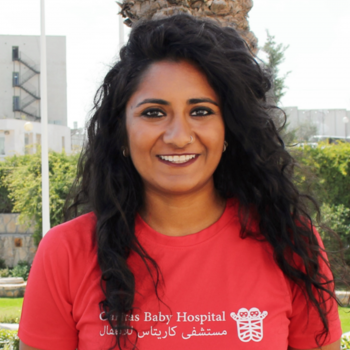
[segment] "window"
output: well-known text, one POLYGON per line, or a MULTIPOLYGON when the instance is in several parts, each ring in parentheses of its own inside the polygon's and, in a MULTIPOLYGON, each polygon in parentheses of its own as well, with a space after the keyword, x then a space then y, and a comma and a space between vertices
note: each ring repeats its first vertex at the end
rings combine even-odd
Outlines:
POLYGON ((65 148, 65 138, 66 137, 62 136, 62 150, 66 149, 65 148))
POLYGON ((13 72, 13 86, 18 86, 19 84, 19 73, 17 72, 13 72))
POLYGON ((13 46, 12 49, 12 59, 13 61, 19 59, 19 50, 18 46, 13 46))
POLYGON ((5 155, 5 138, 4 136, 0 136, 0 155, 5 155))
POLYGON ((18 96, 13 96, 13 111, 19 111, 20 109, 20 97, 18 96))

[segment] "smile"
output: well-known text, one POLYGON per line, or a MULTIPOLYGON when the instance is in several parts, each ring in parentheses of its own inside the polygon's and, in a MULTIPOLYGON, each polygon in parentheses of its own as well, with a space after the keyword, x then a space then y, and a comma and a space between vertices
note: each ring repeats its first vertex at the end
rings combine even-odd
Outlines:
POLYGON ((162 160, 166 161, 171 163, 180 164, 188 162, 196 157, 196 155, 194 154, 192 155, 181 155, 167 156, 163 156, 159 155, 158 157, 162 160))

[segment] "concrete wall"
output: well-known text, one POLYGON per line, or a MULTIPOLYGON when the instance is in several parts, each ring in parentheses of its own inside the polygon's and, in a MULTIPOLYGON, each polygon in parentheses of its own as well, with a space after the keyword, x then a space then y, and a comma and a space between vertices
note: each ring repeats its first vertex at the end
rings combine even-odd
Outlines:
MULTIPOLYGON (((22 155, 26 153, 30 154, 36 151, 36 145, 41 143, 41 124, 38 122, 31 122, 33 128, 30 132, 26 132, 23 125, 27 122, 26 120, 6 119, 0 119, 0 138, 5 138, 5 154, 0 155, 0 160, 4 159, 4 157, 17 154, 22 155), (27 134, 28 146, 24 143, 27 134)), ((68 154, 71 152, 71 138, 70 129, 66 126, 50 124, 48 126, 48 139, 49 149, 60 153, 64 148, 68 154)))
MULTIPOLYGON (((21 77, 29 73, 29 69, 21 63, 12 61, 12 46, 19 46, 19 52, 27 57, 34 65, 36 69, 40 71, 40 36, 8 35, 0 35, 0 118, 14 118, 21 119, 22 117, 19 112, 13 112, 13 96, 20 96, 24 98, 28 97, 27 93, 18 87, 12 87, 12 72, 19 72, 21 77)), ((63 36, 47 36, 47 63, 48 105, 48 117, 49 123, 67 126, 67 93, 66 70, 66 38, 63 36)), ((34 75, 26 84, 33 87, 35 90, 39 90, 39 75, 34 75)), ((29 106, 39 111, 39 100, 29 106)))
POLYGON ((0 258, 5 260, 6 265, 11 266, 15 266, 19 260, 24 260, 30 263, 33 261, 36 250, 32 236, 33 228, 29 228, 23 225, 18 225, 18 218, 19 214, 0 214, 0 258))
POLYGON ((295 129, 299 127, 306 122, 314 124, 317 128, 317 135, 322 136, 330 136, 343 138, 347 137, 347 140, 350 140, 350 111, 343 109, 302 110, 301 110, 296 107, 286 107, 284 109, 287 115, 287 121, 289 124, 290 129, 295 129), (346 125, 343 120, 344 116, 349 119, 349 123, 346 125))

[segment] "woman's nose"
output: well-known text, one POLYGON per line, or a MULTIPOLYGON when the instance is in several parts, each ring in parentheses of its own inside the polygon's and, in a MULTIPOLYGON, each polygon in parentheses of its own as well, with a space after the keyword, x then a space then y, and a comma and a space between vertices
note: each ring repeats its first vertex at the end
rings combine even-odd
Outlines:
POLYGON ((177 148, 184 148, 187 144, 191 143, 192 138, 193 138, 190 126, 185 116, 175 116, 170 123, 167 128, 163 136, 163 140, 166 144, 170 144, 177 148))

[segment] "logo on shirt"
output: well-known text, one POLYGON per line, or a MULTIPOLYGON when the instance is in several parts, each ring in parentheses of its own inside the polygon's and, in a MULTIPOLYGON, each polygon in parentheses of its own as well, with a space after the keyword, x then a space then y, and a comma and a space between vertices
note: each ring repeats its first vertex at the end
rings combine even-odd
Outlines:
POLYGON ((239 309, 237 314, 233 312, 229 315, 237 322, 237 330, 239 339, 243 342, 250 342, 248 341, 260 342, 263 338, 263 319, 268 315, 268 311, 259 312, 261 311, 257 308, 254 307, 249 310, 245 308, 239 309))

